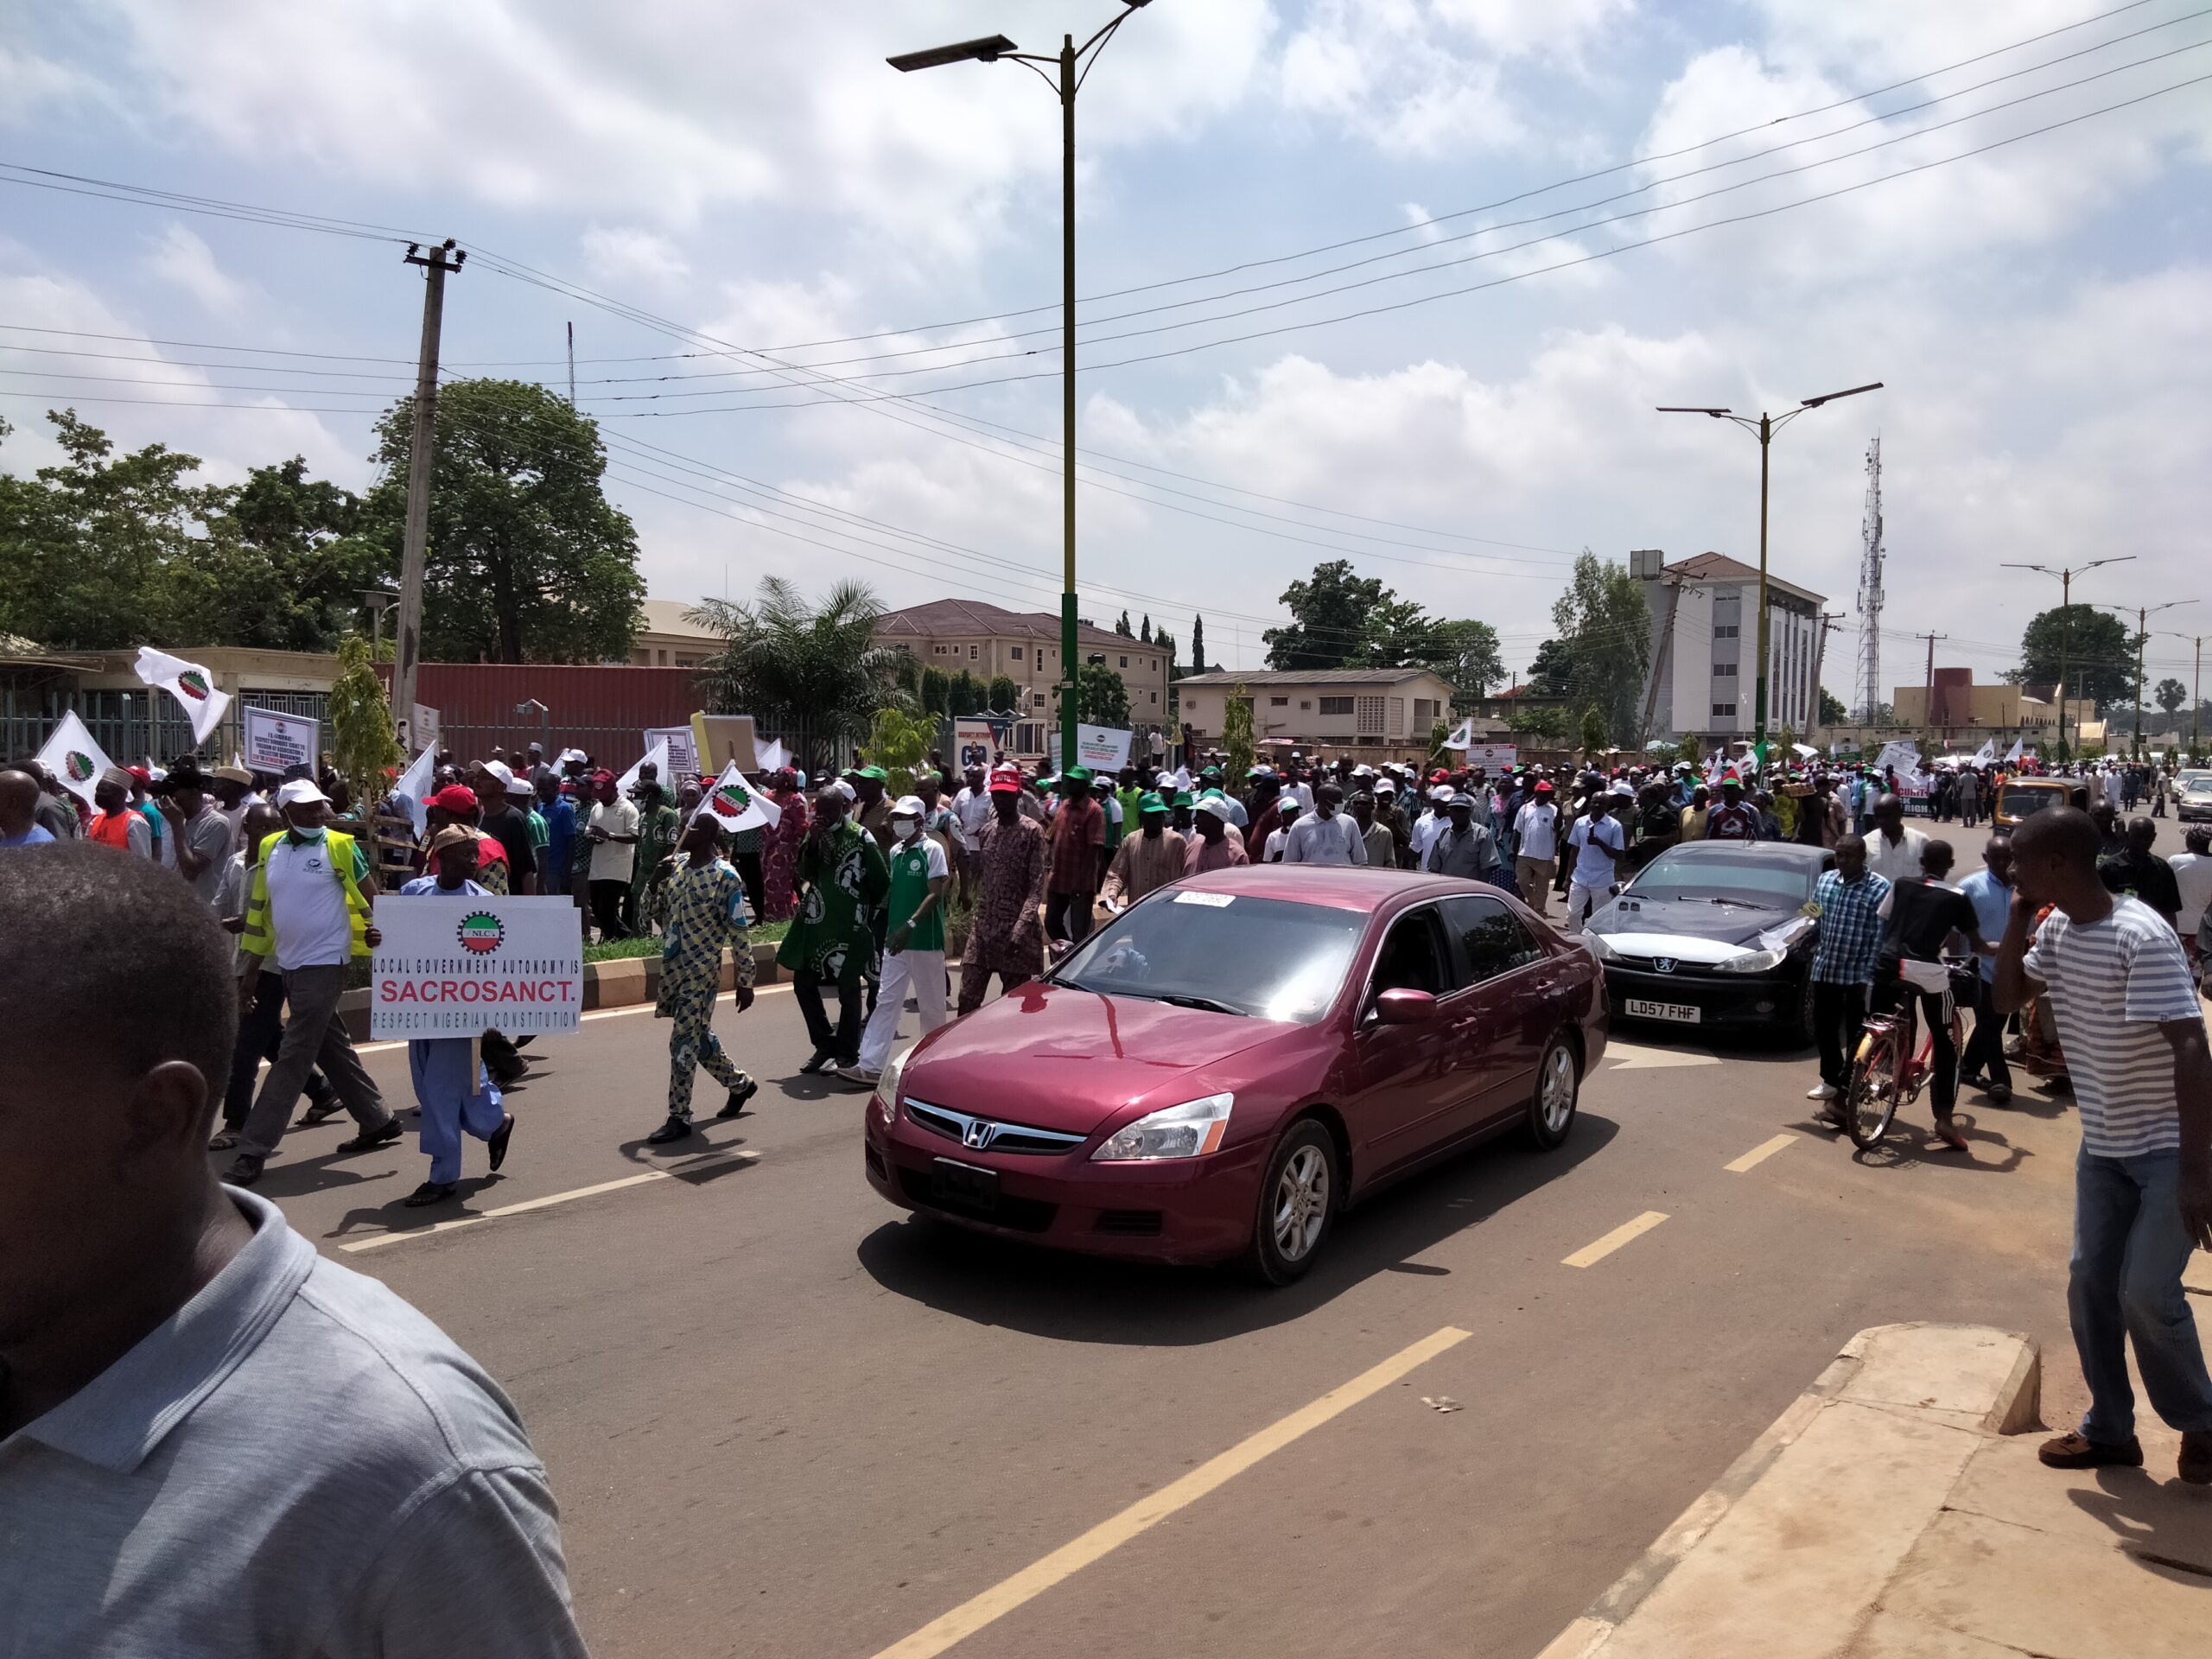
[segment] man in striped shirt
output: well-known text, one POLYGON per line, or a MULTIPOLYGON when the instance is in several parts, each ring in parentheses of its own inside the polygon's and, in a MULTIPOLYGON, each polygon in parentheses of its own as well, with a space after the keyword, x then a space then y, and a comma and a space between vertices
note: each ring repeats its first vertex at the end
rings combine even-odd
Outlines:
POLYGON ((1993 988, 1999 1013, 2015 1012, 2048 988, 2082 1120, 2075 1232, 2069 1292, 2070 1321, 2092 1403, 2078 1430, 2045 1443, 2038 1455, 2054 1468, 2142 1465, 2124 1344, 2130 1338, 2153 1409, 2182 1434, 2178 1474, 2190 1484, 2212 1484, 2212 1387, 2181 1276, 2192 1247, 2212 1249, 2212 1063, 2202 1010, 2173 927, 2139 899, 2108 893, 2097 874, 2098 830, 2087 814, 2056 807, 2029 817, 2014 835, 2015 892, 1993 988), (2043 905, 2055 906, 2029 944, 2032 918, 2043 905))

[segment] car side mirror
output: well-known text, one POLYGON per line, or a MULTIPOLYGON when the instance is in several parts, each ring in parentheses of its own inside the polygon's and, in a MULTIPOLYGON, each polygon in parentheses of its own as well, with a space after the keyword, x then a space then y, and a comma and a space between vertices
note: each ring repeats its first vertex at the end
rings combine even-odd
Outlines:
POLYGON ((1376 998, 1374 1010, 1378 1022, 1384 1025, 1410 1026, 1431 1022, 1438 1014, 1437 999, 1429 992, 1407 988, 1395 988, 1382 991, 1376 998))

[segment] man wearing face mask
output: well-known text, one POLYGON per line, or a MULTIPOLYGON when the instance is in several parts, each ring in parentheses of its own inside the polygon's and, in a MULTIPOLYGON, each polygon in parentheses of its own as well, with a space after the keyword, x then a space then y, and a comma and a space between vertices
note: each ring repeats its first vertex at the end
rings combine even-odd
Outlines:
POLYGON ((1185 837, 1168 828, 1169 809, 1157 792, 1145 791, 1139 795, 1136 809, 1141 833, 1125 839, 1116 849, 1100 896, 1109 911, 1120 912, 1154 890, 1182 877, 1186 856, 1185 837))
POLYGON ((847 1081, 874 1087, 887 1058, 908 991, 915 997, 923 1035, 944 1023, 946 980, 943 912, 950 875, 950 861, 938 838, 920 832, 928 810, 921 798, 906 795, 893 804, 889 824, 893 839, 886 909, 887 928, 879 1001, 862 1034, 856 1064, 839 1066, 838 1075, 847 1081))
POLYGON ((235 1185, 252 1185, 282 1138, 310 1069, 318 1065, 360 1128, 338 1151, 366 1151, 398 1141, 403 1131, 363 1065, 337 1009, 348 963, 381 944, 380 933, 370 922, 367 861, 353 837, 324 829, 327 798, 310 779, 286 782, 276 799, 288 827, 266 839, 251 876, 241 945, 245 956, 238 995, 250 1005, 263 963, 270 957, 283 974, 289 1013, 277 1052, 239 1135, 239 1153, 224 1177, 235 1185))
POLYGON ((793 990, 815 1050, 800 1071, 810 1074, 857 1063, 864 988, 876 951, 869 912, 883 900, 889 878, 886 862, 874 839, 850 818, 845 792, 833 785, 817 795, 815 820, 799 855, 797 875, 804 897, 778 952, 778 963, 793 974, 793 990), (821 991, 824 981, 836 983, 840 1014, 834 1027, 827 1017, 821 991))

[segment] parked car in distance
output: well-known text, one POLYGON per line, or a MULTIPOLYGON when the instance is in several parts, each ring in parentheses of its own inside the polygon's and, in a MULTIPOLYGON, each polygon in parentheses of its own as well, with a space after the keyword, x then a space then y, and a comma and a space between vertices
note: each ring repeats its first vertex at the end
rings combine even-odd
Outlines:
POLYGON ((2008 779, 1999 788, 1993 817, 1995 823, 2008 830, 2015 829, 2029 817, 2050 807, 2068 804, 2075 784, 2064 779, 2030 777, 2008 779))
POLYGON ((2212 822, 2212 775, 2199 775, 2178 789, 2177 796, 2177 814, 2181 822, 2212 822))
POLYGON ((1185 1264, 1242 1259, 1262 1281, 1286 1284, 1310 1268, 1339 1211, 1428 1163, 1516 1128, 1547 1149, 1568 1138, 1581 1080, 1603 1056, 1608 1017, 1598 964, 1505 893, 1478 883, 1380 868, 1251 866, 1189 878, 1155 893, 1103 925, 1043 977, 930 1034, 886 1069, 864 1116, 867 1179, 890 1202, 972 1229, 1089 1254, 1185 1264))
POLYGON ((1832 851, 1796 842, 1688 842, 1666 849, 1586 923, 1582 938, 1605 967, 1609 998, 1616 1017, 1693 1027, 1772 1027, 1802 1042, 1812 1038, 1810 966, 1818 924, 1809 912, 1818 875, 1834 863, 1832 851))

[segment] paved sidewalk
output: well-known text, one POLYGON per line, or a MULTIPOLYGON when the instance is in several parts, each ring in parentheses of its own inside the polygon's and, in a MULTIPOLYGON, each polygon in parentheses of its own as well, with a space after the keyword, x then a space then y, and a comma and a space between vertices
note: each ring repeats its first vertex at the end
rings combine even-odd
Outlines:
POLYGON ((1805 1395, 1662 1537, 1628 1574, 1543 1651, 1546 1659, 2152 1659, 2212 1652, 2212 1488, 2184 1487, 2173 1474, 2179 1438, 2152 1420, 2145 1427, 2145 1470, 2058 1472, 2037 1461, 2039 1357, 2028 1339, 1981 1327, 1907 1324, 1862 1332, 1805 1395))

